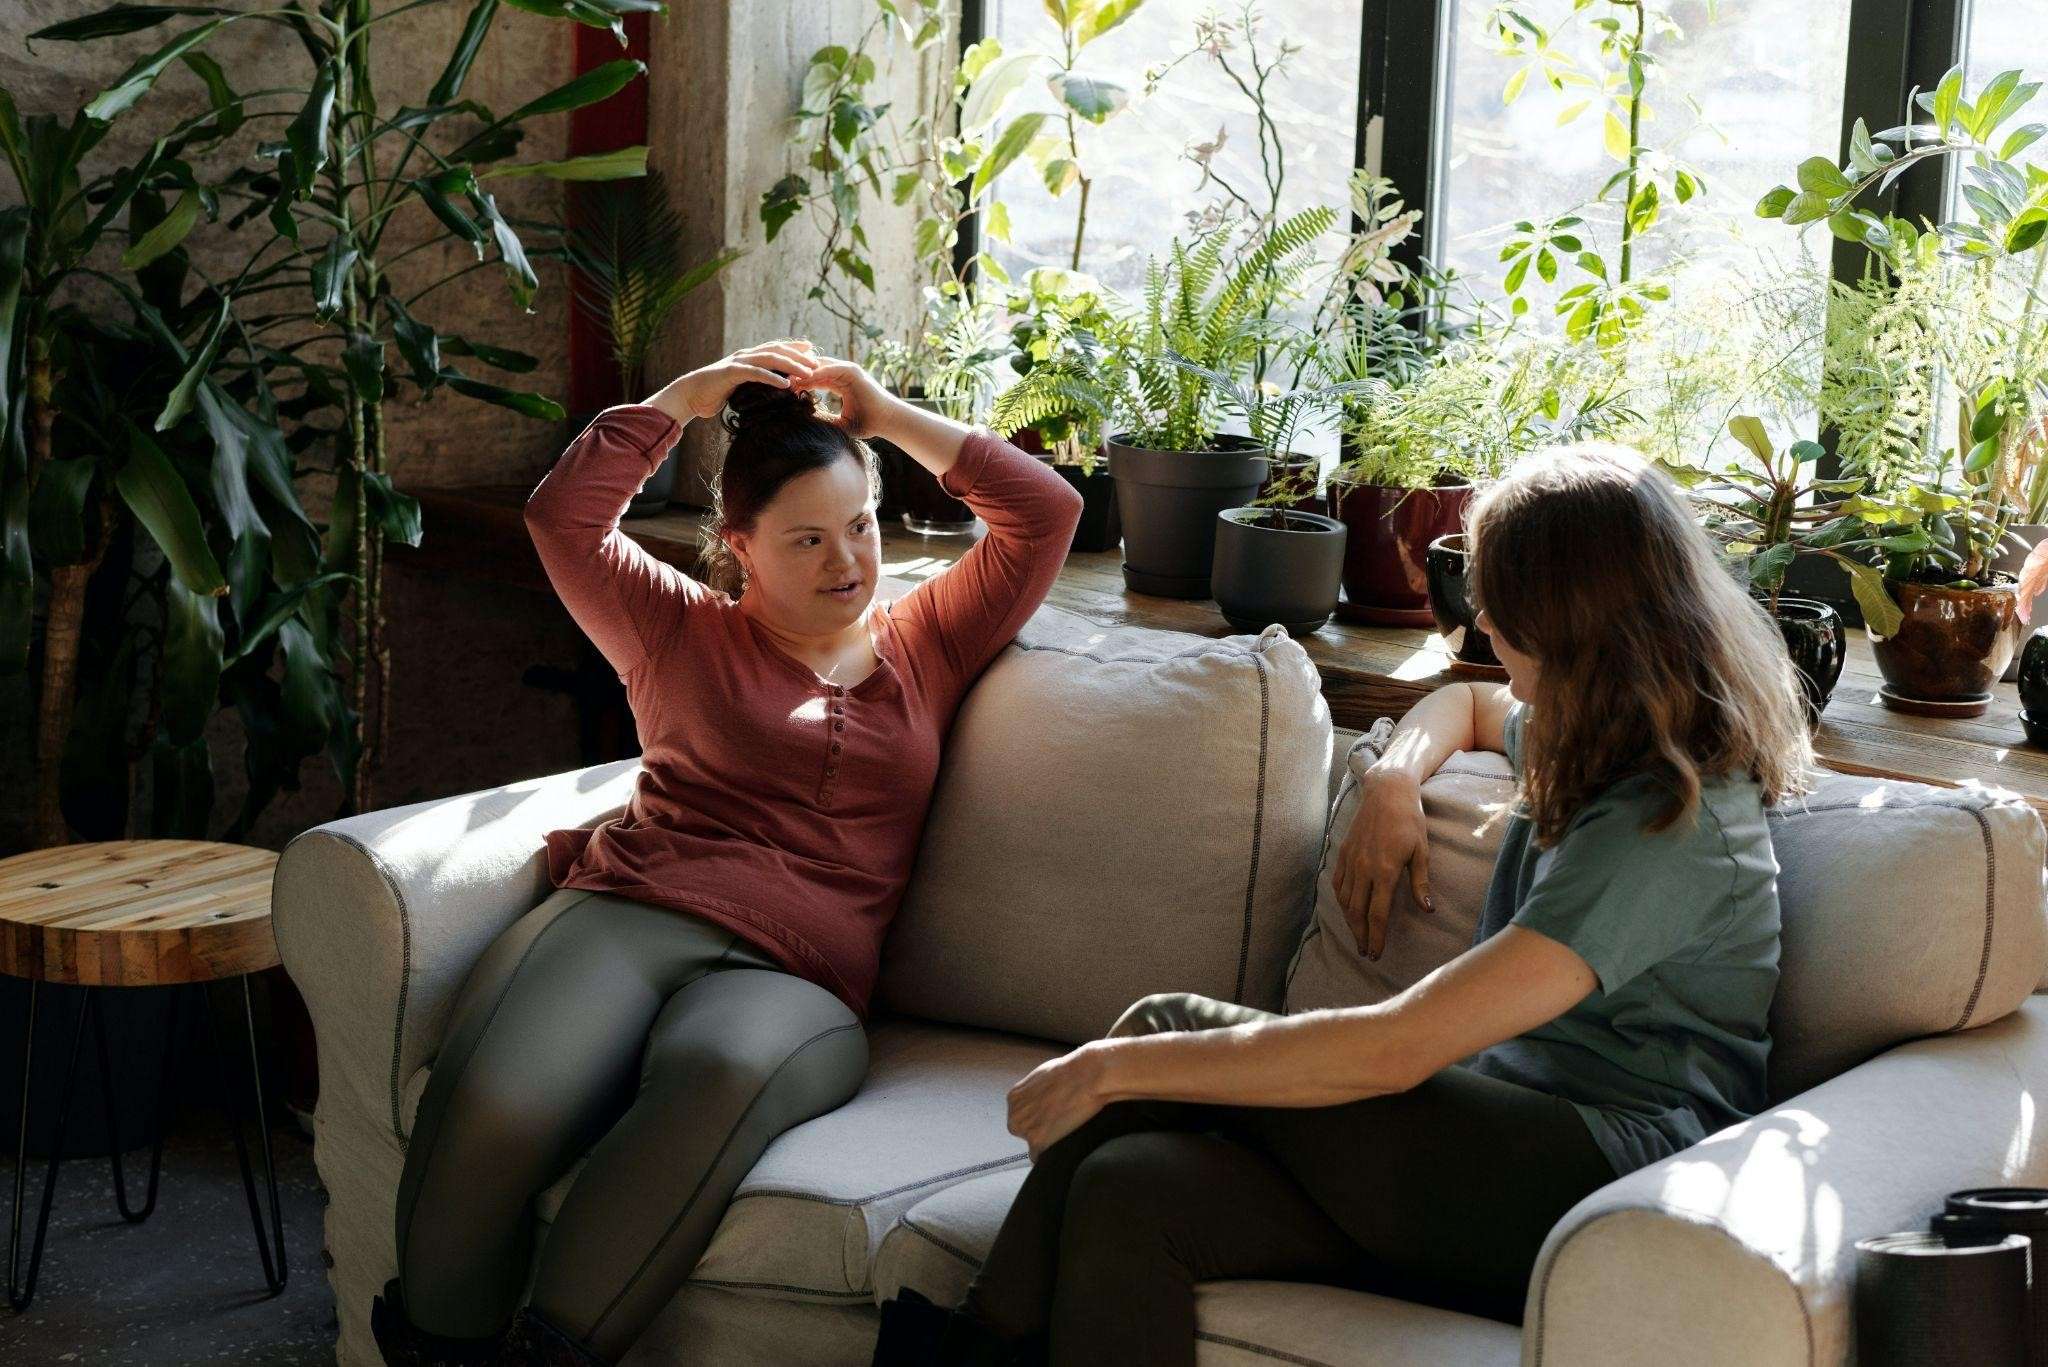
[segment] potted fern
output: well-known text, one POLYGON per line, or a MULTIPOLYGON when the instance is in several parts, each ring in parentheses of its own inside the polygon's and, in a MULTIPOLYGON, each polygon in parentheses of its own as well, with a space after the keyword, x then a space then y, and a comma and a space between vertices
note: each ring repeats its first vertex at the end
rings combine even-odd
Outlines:
POLYGON ((1085 366, 1102 330, 1112 322, 1102 293, 1093 278, 1056 268, 1037 268, 1026 274, 1021 288, 1013 289, 1007 305, 1012 317, 1010 367, 1020 379, 1043 367, 1042 384, 1013 385, 996 400, 993 425, 1024 449, 1039 454, 1083 497, 1083 512, 1069 549, 1094 554, 1118 548, 1123 535, 1113 479, 1108 472, 1101 418, 1086 400, 1069 394, 1059 376, 1085 366))
POLYGON ((1851 579, 1885 683, 1880 699, 1894 710, 1937 715, 1981 716, 2021 639, 2023 625, 2014 577, 1996 566, 2011 528, 2039 508, 2048 474, 2037 432, 2048 393, 2048 341, 2038 309, 2048 260, 2048 176, 2018 158, 2042 134, 2039 124, 1999 132, 2040 90, 2014 70, 1992 77, 1970 100, 1958 66, 1915 101, 1932 121, 1870 133, 1860 120, 1854 124, 1847 166, 1816 156, 1798 166, 1797 187, 1777 186, 1758 203, 1758 214, 1795 225, 1826 220, 1834 234, 1869 251, 1863 277, 1836 290, 1822 347, 1821 420, 1835 432, 1843 471, 1867 483, 1841 510, 1856 521, 1870 563, 1883 572, 1851 579), (1932 225, 1864 212, 1856 202, 1922 161, 1963 160, 1965 217, 1932 225))
POLYGON ((1247 377, 1270 335, 1270 308, 1293 289, 1307 269, 1316 242, 1334 223, 1333 211, 1319 206, 1288 218, 1256 237, 1233 269, 1225 266, 1229 235, 1213 230, 1190 243, 1176 239, 1165 257, 1150 260, 1142 300, 1115 313, 1072 356, 1037 366, 1019 380, 1017 405, 1049 390, 1088 412, 1103 425, 1124 535, 1124 579, 1129 590, 1158 596, 1197 599, 1210 595, 1217 514, 1255 499, 1267 473, 1267 448, 1255 438, 1221 431, 1234 412, 1230 395, 1212 376, 1247 377))
MULTIPOLYGON (((682 224, 660 173, 650 168, 644 176, 628 180, 572 184, 561 252, 575 268, 573 296, 576 306, 600 327, 609 341, 622 395, 643 394, 645 361, 671 314, 681 301, 741 253, 730 249, 686 268, 679 260, 682 224)), ((660 513, 675 494, 680 450, 677 446, 629 504, 628 516, 660 513)), ((684 502, 708 501, 708 488, 699 476, 684 492, 684 502)), ((579 433, 596 413, 571 414, 570 431, 579 433)))

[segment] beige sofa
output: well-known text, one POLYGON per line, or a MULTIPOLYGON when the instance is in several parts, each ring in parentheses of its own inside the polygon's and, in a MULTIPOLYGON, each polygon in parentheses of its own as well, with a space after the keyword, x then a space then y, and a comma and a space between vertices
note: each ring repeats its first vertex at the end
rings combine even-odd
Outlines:
MULTIPOLYGON (((1189 990, 1278 1010, 1374 998, 1458 950, 1476 913, 1492 846, 1473 830, 1507 783, 1497 756, 1460 756, 1428 787, 1439 917, 1427 926, 1404 906, 1382 965, 1362 969, 1340 920, 1317 901, 1319 861, 1366 750, 1330 723, 1306 655, 1279 632, 1217 640, 1097 625, 1048 608, 982 678, 957 719, 915 878, 891 937, 873 1020, 871 1075, 852 1102, 776 1140, 744 1183, 698 1269, 628 1357, 632 1363, 863 1365, 872 1349, 876 1303, 908 1284, 944 1301, 964 1288, 1028 1166, 1022 1144, 1005 1131, 1005 1089, 1038 1062, 1105 1030, 1126 1004, 1152 991, 1189 990)), ((1851 1244, 1867 1234, 1917 1226, 1950 1188, 2048 1180, 2035 1097, 2048 1095, 2048 1000, 2029 996, 2043 980, 2042 826, 2008 795, 1839 778, 1776 816, 1786 928, 1771 1111, 1592 1194, 1560 1223, 1541 1254, 1521 1327, 1327 1287, 1229 1281, 1200 1288, 1198 1358, 1203 1367, 1398 1364, 1829 1364, 1851 1361, 1851 1244)), ((328 1191, 326 1247, 348 1367, 379 1362, 366 1327, 369 1299, 393 1273, 392 1206, 412 1117, 463 975, 493 937, 547 893, 541 838, 552 827, 602 822, 625 803, 638 766, 630 760, 333 822, 304 833, 285 849, 274 884, 278 943, 316 1021, 321 1075, 315 1160, 328 1191)), ((537 1201, 546 1221, 573 1172, 537 1201)))

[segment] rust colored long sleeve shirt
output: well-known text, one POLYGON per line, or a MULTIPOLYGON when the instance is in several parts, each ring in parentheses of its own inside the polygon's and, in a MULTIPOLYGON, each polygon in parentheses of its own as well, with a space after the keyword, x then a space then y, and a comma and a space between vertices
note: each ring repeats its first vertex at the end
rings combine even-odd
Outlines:
POLYGON ((869 608, 879 666, 851 687, 829 683, 767 638, 733 599, 655 558, 619 529, 622 513, 679 434, 678 421, 652 405, 624 403, 597 414, 528 498, 524 517, 549 578, 572 616, 619 674, 642 742, 642 768, 625 812, 594 827, 550 831, 545 841, 554 886, 606 890, 701 916, 730 929, 795 973, 828 988, 865 1019, 883 938, 908 880, 950 722, 966 689, 1043 601, 1062 565, 1081 506, 1078 494, 1048 466, 985 431, 971 434, 941 484, 987 523, 988 533, 953 566, 899 598, 869 608))

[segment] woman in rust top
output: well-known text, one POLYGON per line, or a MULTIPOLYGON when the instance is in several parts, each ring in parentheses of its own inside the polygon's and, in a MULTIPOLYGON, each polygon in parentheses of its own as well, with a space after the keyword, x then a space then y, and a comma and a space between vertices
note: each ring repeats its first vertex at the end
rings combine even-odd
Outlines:
POLYGON ((373 1325, 388 1362, 614 1362, 692 1271, 737 1184, 776 1135, 851 1098, 868 1065, 863 1025, 883 937, 910 873, 948 727, 964 692, 1043 600, 1065 559, 1081 500, 1051 469, 1005 442, 890 397, 860 367, 787 340, 749 349, 679 378, 644 403, 607 408, 574 441, 528 500, 525 519, 559 596, 623 681, 644 751, 638 781, 624 813, 593 828, 552 831, 546 845, 553 894, 499 937, 465 982, 414 1124, 396 1210, 399 1275, 374 1306, 373 1325), (710 579, 734 578, 736 595, 658 562, 619 529, 620 516, 689 420, 721 411, 732 438, 716 503, 710 579), (878 601, 877 469, 866 436, 895 443, 974 509, 989 531, 955 566, 895 601, 878 601), (519 1308, 534 1239, 532 1201, 588 1152, 541 1252, 529 1305, 519 1308), (834 416, 813 408, 819 390, 838 397, 834 416))

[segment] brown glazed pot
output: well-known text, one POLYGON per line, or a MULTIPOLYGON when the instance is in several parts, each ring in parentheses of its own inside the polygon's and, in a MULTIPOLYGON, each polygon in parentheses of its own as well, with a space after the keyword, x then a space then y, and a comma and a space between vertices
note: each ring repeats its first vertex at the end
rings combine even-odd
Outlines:
POLYGON ((1428 593, 1427 551, 1431 541, 1463 530, 1463 516, 1474 491, 1469 484, 1420 489, 1344 483, 1332 479, 1328 487, 1330 515, 1345 523, 1348 529, 1343 577, 1344 597, 1335 614, 1341 620, 1379 625, 1434 627, 1428 593))
POLYGON ((1963 589, 1889 581, 1888 586, 1905 614, 1898 633, 1885 639, 1871 635, 1872 652, 1886 683, 1880 699, 1892 709, 1955 715, 1982 715, 1993 689, 2025 634, 2018 616, 2015 585, 2009 580, 1983 588, 1963 589))

